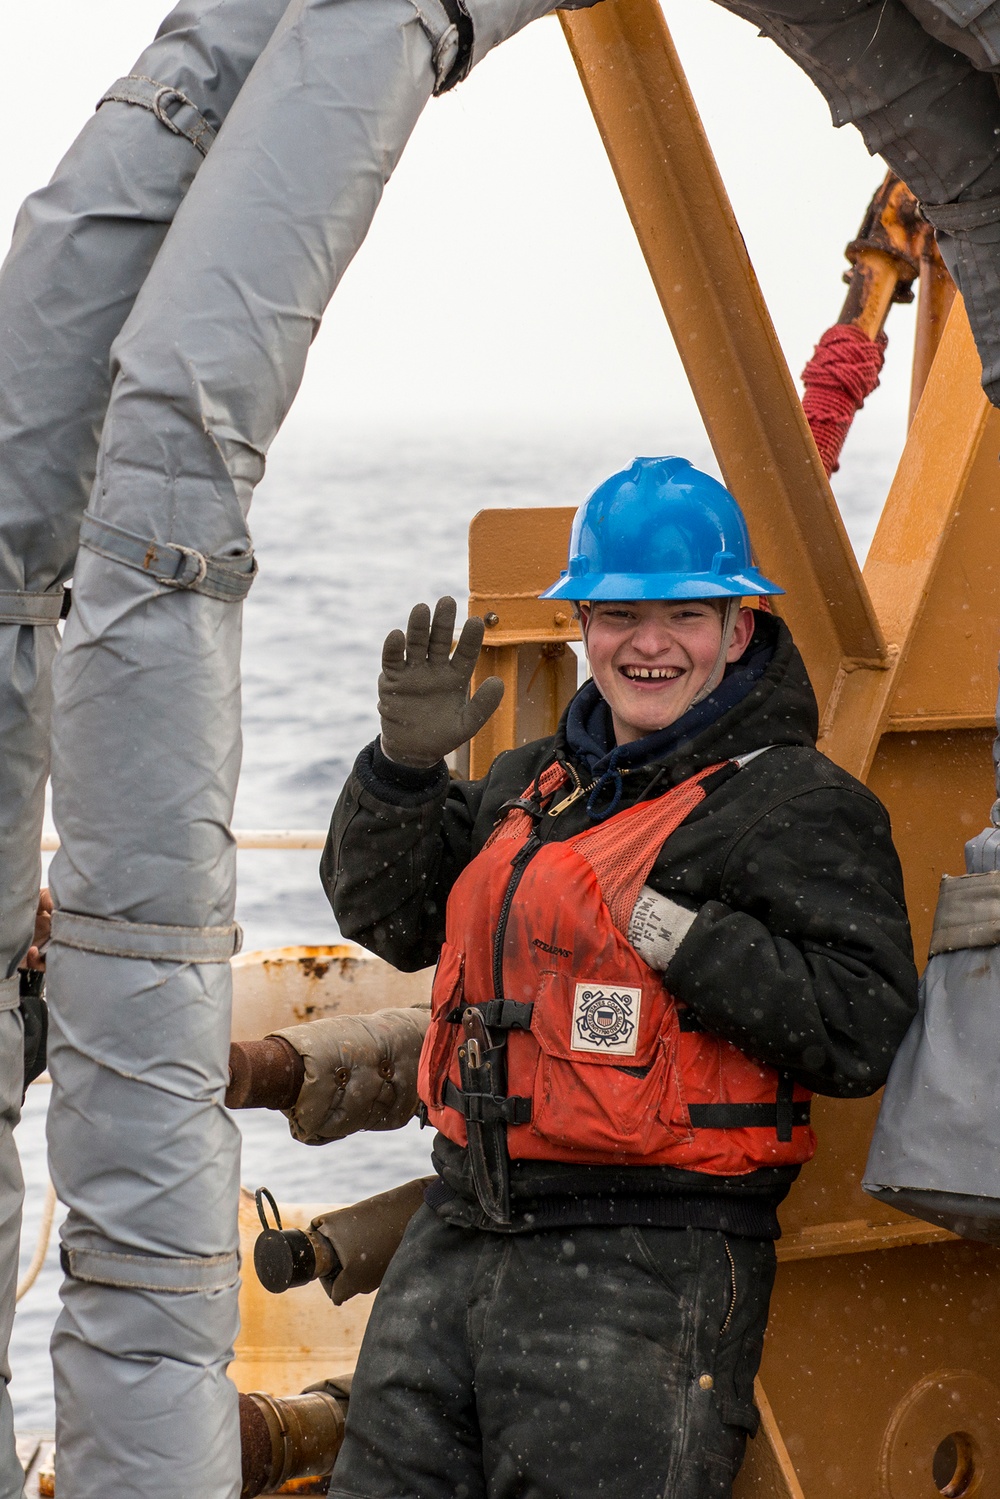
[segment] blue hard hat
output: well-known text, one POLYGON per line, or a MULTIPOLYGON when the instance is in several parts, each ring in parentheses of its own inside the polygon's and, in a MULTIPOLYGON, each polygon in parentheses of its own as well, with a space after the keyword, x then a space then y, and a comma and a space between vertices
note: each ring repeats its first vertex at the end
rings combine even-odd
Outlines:
POLYGON ((724 486, 681 457, 637 457, 630 468, 617 473, 601 484, 576 512, 571 533, 568 566, 557 581, 539 596, 545 599, 590 600, 661 600, 781 594, 785 591, 753 566, 747 525, 738 503, 724 486))

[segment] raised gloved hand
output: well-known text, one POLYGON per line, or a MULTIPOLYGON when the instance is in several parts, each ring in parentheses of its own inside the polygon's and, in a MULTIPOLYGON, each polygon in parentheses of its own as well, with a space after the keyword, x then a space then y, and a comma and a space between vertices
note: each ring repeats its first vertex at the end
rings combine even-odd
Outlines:
POLYGON ((647 885, 642 888, 631 916, 627 934, 628 940, 648 965, 659 973, 665 971, 697 917, 697 913, 664 896, 647 885))
POLYGON ((417 604, 410 613, 406 632, 393 630, 384 642, 379 689, 382 751, 389 759, 414 768, 429 769, 479 731, 499 705, 504 691, 500 678, 490 677, 469 700, 469 685, 483 640, 484 621, 474 617, 467 620, 453 654, 451 648, 456 612, 455 600, 447 596, 438 601, 432 618, 426 604, 417 604))

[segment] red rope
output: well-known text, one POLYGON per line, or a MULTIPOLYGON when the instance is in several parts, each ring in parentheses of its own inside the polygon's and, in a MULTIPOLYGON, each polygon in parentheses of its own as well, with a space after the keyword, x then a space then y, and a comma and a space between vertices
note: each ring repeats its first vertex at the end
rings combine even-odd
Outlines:
POLYGON ((837 471, 841 450, 855 415, 879 383, 888 339, 882 332, 874 343, 854 324, 838 324, 828 329, 822 336, 802 375, 804 385, 803 408, 828 476, 837 471))

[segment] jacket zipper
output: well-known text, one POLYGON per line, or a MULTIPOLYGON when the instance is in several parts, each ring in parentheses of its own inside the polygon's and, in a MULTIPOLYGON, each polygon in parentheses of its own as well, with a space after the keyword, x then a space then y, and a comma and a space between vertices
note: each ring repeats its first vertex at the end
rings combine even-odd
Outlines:
POLYGON ((558 816, 561 812, 570 806, 584 794, 584 787, 574 767, 567 762, 563 762, 572 783, 572 789, 566 797, 562 799, 548 810, 545 815, 550 818, 558 816))
POLYGON ((495 932, 493 948, 493 976, 494 998, 504 999, 504 972, 503 953, 506 930, 514 897, 526 867, 534 855, 542 846, 542 842, 534 831, 513 859, 511 865, 512 873, 505 892, 495 932))

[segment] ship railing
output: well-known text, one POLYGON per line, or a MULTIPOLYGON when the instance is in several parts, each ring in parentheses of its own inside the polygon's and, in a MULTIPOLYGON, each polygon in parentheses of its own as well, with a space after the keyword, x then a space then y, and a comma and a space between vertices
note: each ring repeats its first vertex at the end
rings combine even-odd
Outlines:
MULTIPOLYGON (((253 829, 233 829, 233 835, 238 849, 253 850, 321 850, 325 845, 329 829, 285 829, 275 830, 253 829)), ((47 833, 42 836, 41 846, 42 852, 53 852, 59 848, 59 837, 54 833, 47 833)))

